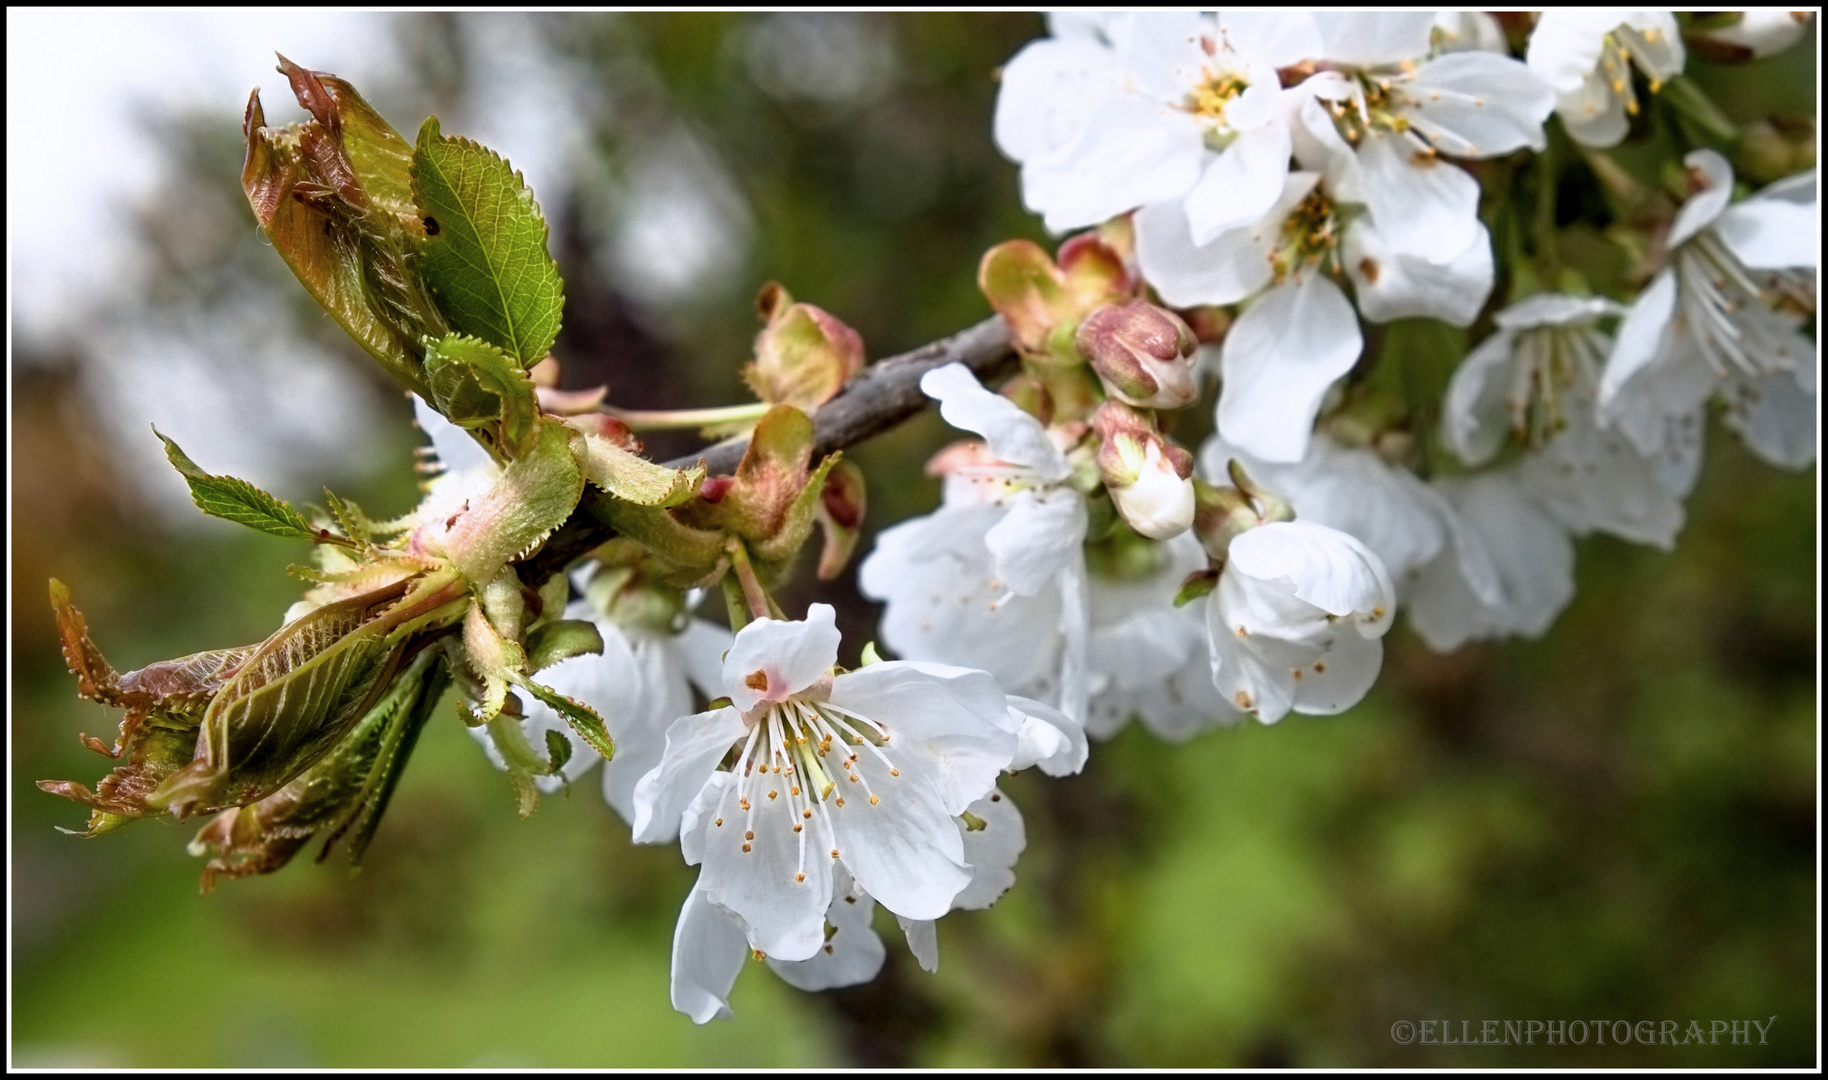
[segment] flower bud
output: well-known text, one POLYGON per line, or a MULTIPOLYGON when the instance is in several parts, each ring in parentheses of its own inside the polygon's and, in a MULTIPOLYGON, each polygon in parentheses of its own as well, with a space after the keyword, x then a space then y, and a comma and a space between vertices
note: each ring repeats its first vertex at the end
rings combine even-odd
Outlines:
POLYGON ((1123 254, 1094 232, 1073 236, 1060 247, 1058 264, 1039 246, 1027 240, 1007 241, 988 250, 980 263, 978 279, 981 292, 1011 328, 1013 345, 1026 356, 1041 358, 1052 356, 1064 363, 1078 363, 1071 347, 1073 332, 1083 315, 1101 305, 1121 300, 1135 289, 1123 254))
POLYGON ((847 381, 861 370, 865 362, 863 342, 855 330, 814 304, 796 303, 779 283, 769 283, 758 297, 758 310, 767 323, 755 340, 755 361, 745 368, 744 379, 759 398, 771 404, 792 404, 808 414, 838 393, 847 381))
POLYGON ((1234 458, 1227 467, 1233 486, 1216 486, 1195 480, 1196 507, 1193 528, 1207 554, 1215 565, 1222 565, 1227 559, 1231 542, 1239 535, 1262 524, 1291 520, 1295 517, 1287 501, 1253 481, 1234 458))
POLYGON ((1076 340, 1079 349, 1087 356, 1110 396, 1139 408, 1180 408, 1197 401, 1200 392, 1194 373, 1193 354, 1199 343, 1190 328, 1173 313, 1143 301, 1136 301, 1123 306, 1109 305, 1094 311, 1078 328, 1076 340))
POLYGON ((1754 183, 1769 183, 1815 167, 1815 129, 1813 121, 1804 117, 1774 116, 1746 125, 1735 161, 1736 171, 1754 183))
POLYGON ((1092 424, 1101 444, 1096 456, 1099 473, 1119 514, 1135 532, 1150 539, 1165 540, 1187 530, 1194 521, 1195 497, 1192 479, 1193 458, 1185 450, 1167 443, 1146 418, 1119 402, 1108 401, 1094 414, 1092 424))

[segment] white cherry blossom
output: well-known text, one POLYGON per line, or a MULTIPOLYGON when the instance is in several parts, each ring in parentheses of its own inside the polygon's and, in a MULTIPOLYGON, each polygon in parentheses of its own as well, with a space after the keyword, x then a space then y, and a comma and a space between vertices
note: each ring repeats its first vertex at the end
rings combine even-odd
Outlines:
POLYGON ((1419 572, 1404 598, 1410 626, 1437 652, 1450 652, 1471 640, 1512 635, 1541 636, 1574 595, 1574 548, 1565 528, 1528 496, 1513 469, 1459 478, 1439 478, 1432 483, 1452 509, 1449 544, 1419 572))
POLYGON ((889 661, 833 676, 839 638, 832 607, 814 603, 804 621, 757 620, 740 629, 723 663, 723 688, 732 704, 673 721, 660 763, 636 786, 636 842, 662 842, 677 830, 688 862, 703 864, 698 886, 704 900, 738 919, 750 948, 784 961, 810 960, 820 950, 839 865, 877 901, 902 918, 922 920, 941 917, 971 881, 960 815, 992 790, 998 773, 1014 761, 1020 724, 995 680, 980 670, 889 661))
POLYGON ((1508 53, 1508 43, 1502 25, 1489 13, 1482 11, 1439 11, 1434 14, 1433 41, 1437 49, 1442 52, 1466 51, 1474 49, 1499 53, 1508 53))
POLYGON ((1525 65, 1501 53, 1476 49, 1431 55, 1434 12, 1320 12, 1314 16, 1324 40, 1323 57, 1332 67, 1308 79, 1298 95, 1296 151, 1308 168, 1323 168, 1340 199, 1363 202, 1378 229, 1395 248, 1440 266, 1456 261, 1478 238, 1478 184, 1467 172, 1441 160, 1442 156, 1473 159, 1500 156, 1522 148, 1540 150, 1547 144, 1542 125, 1554 106, 1550 90, 1525 65), (1315 149, 1332 159, 1322 166, 1312 161, 1315 149))
POLYGON ((1689 29, 1688 36, 1697 41, 1696 48, 1707 58, 1715 58, 1717 54, 1730 59, 1753 59, 1766 57, 1790 48, 1801 39, 1809 24, 1812 12, 1775 9, 1737 11, 1738 19, 1725 25, 1689 29), (1711 50, 1699 43, 1714 46, 1711 50))
POLYGON ((902 658, 974 666, 990 672, 1010 692, 1046 700, 1075 720, 1083 720, 1087 692, 1085 570, 1082 546, 1088 523, 1084 496, 1069 483, 1075 468, 1044 426, 1012 402, 983 388, 965 366, 952 363, 924 375, 921 389, 941 403, 941 416, 955 426, 983 435, 985 444, 953 449, 936 462, 946 478, 942 506, 933 513, 885 530, 859 570, 863 594, 887 604, 882 620, 883 642, 902 658))
POLYGON ((1666 240, 1670 259, 1627 312, 1600 382, 1600 423, 1619 428, 1644 455, 1659 456, 1684 432, 1699 432, 1702 405, 1717 392, 1727 405, 1726 421, 1756 454, 1781 467, 1803 468, 1815 461, 1817 356, 1814 343, 1799 331, 1803 311, 1814 311, 1819 216, 1813 173, 1780 182, 1739 203, 1731 203, 1734 176, 1724 157, 1703 149, 1685 158, 1698 190, 1679 211, 1666 240))
POLYGON ((1021 164, 1024 201, 1055 232, 1092 225, 1145 204, 1163 202, 1179 208, 1201 240, 1258 217, 1276 198, 1287 170, 1291 139, 1278 100, 1283 91, 1276 69, 1314 55, 1320 43, 1309 18, 1292 12, 1226 12, 1215 18, 1192 12, 1150 12, 1053 21, 1054 37, 1030 43, 1004 68, 995 121, 995 139, 1004 153, 1021 164))
MULTIPOLYGON (((602 716, 617 753, 604 767, 602 787, 605 800, 627 823, 635 821, 634 792, 637 782, 660 761, 668 724, 691 710, 694 686, 708 698, 721 694, 719 664, 732 639, 727 629, 702 619, 691 619, 678 632, 634 626, 624 627, 603 615, 585 599, 568 604, 563 617, 593 622, 604 640, 603 652, 572 657, 541 671, 540 682, 590 706, 602 716)), ((535 776, 535 783, 548 794, 576 781, 602 758, 579 738, 565 719, 540 701, 528 699, 520 726, 529 744, 543 754, 548 731, 557 732, 571 744, 571 755, 559 775, 535 776)), ((487 727, 467 729, 498 769, 508 766, 487 727)))
POLYGON ((1333 528, 1356 539, 1376 555, 1400 594, 1414 573, 1437 556, 1448 541, 1449 511, 1441 496, 1409 470, 1389 462, 1370 448, 1344 446, 1322 432, 1315 434, 1302 461, 1294 463, 1264 462, 1214 436, 1200 450, 1200 471, 1210 482, 1225 484, 1230 461, 1237 460, 1255 481, 1287 501, 1299 520, 1333 528))
POLYGON ((1543 10, 1532 32, 1526 55, 1527 65, 1555 92, 1555 111, 1572 137, 1587 146, 1609 147, 1621 142, 1629 128, 1629 117, 1639 110, 1630 67, 1635 64, 1650 81, 1652 90, 1682 71, 1686 56, 1677 22, 1671 12, 1604 8, 1565 8, 1543 10))
POLYGON ((1497 330, 1473 351, 1456 371, 1444 401, 1443 440, 1470 466, 1488 463, 1511 434, 1526 447, 1517 475, 1533 496, 1574 532, 1605 531, 1625 539, 1669 549, 1685 519, 1679 497, 1689 489, 1699 462, 1698 437, 1668 440, 1656 458, 1647 457, 1619 433, 1602 429, 1594 417, 1601 370, 1613 341, 1598 324, 1623 312, 1619 304, 1603 298, 1539 293, 1496 314, 1497 330))
POLYGON ((1394 244, 1364 207, 1345 205, 1319 171, 1290 172, 1282 196, 1262 219, 1197 246, 1177 214, 1146 206, 1135 216, 1138 260, 1144 274, 1165 300, 1178 306, 1246 302, 1218 353, 1222 384, 1216 419, 1224 439, 1265 461, 1299 462, 1325 393, 1358 359, 1364 345, 1357 312, 1376 321, 1431 316, 1460 326, 1472 322, 1493 284, 1492 255, 1484 226, 1471 217, 1473 242, 1439 265, 1394 244), (1339 277, 1352 280, 1359 312, 1336 281, 1339 277))
MULTIPOLYGON (((671 993, 674 1007, 700 1024, 732 1016, 728 998, 743 965, 753 954, 743 920, 709 900, 704 889, 695 887, 683 905, 674 936, 671 993)), ((767 956, 767 965, 785 981, 801 990, 817 991, 854 985, 874 979, 886 957, 886 948, 870 924, 877 902, 854 881, 841 863, 833 869, 832 901, 825 915, 830 931, 813 956, 795 962, 767 956)), ((1027 843, 1022 815, 1002 792, 993 790, 966 810, 963 846, 972 871, 972 881, 953 899, 953 910, 983 909, 994 903, 1014 882, 1013 864, 1027 843)), ((938 970, 936 922, 897 917, 909 946, 924 970, 938 970)))
POLYGON ((1396 602, 1394 589, 1380 559, 1354 537, 1317 524, 1294 521, 1257 525, 1233 539, 1217 586, 1208 598, 1207 621, 1214 682, 1241 710, 1271 724, 1291 711, 1316 715, 1336 714, 1359 702, 1375 680, 1382 660, 1382 637, 1392 623, 1396 602))
POLYGON ((1091 613, 1090 662, 1093 689, 1086 726, 1087 733, 1098 739, 1110 739, 1134 716, 1158 737, 1181 742, 1210 727, 1236 723, 1243 716, 1213 682, 1202 607, 1193 603, 1177 609, 1172 603, 1188 575, 1208 565, 1203 549, 1194 535, 1186 532, 1172 540, 1146 546, 1153 568, 1126 567, 1120 575, 1094 572, 1088 580, 1091 613))

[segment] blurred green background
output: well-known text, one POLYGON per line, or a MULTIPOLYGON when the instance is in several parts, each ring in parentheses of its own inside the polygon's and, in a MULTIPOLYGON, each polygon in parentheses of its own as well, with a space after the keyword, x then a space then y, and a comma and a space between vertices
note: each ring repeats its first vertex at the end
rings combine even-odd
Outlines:
MULTIPOLYGON (((1027 773, 1006 783, 1029 825, 1016 888, 992 910, 944 919, 938 975, 920 972, 885 918, 890 960, 875 984, 820 996, 797 993, 755 964, 738 980, 734 1021, 696 1028, 667 1004, 671 927, 694 875, 673 848, 637 848, 588 780, 519 821, 510 791, 445 706, 427 733, 359 876, 335 858, 198 895, 188 827, 153 821, 89 842, 58 834, 84 815, 32 782, 102 774, 75 734, 113 732, 109 711, 77 700, 56 648, 44 581, 67 581, 117 667, 263 638, 301 586, 284 573, 302 550, 222 523, 191 522, 117 461, 148 417, 107 413, 94 386, 122 357, 75 335, 15 341, 13 388, 12 1027, 14 1064, 159 1067, 828 1065, 1803 1066, 1816 1048, 1816 476, 1771 470, 1718 429, 1674 554, 1598 538, 1580 542, 1579 596, 1547 638, 1432 655, 1403 627, 1392 634, 1379 687, 1348 715, 1221 730, 1172 748, 1132 726, 1067 781, 1027 773), (1396 1020, 1742 1020, 1775 1016, 1767 1046, 1439 1047, 1395 1043, 1396 1020)), ((972 278, 981 251, 1010 236, 1044 237, 989 136, 997 67, 1043 28, 1036 15, 398 16, 384 24, 397 60, 363 89, 406 132, 433 111, 457 134, 487 120, 504 155, 539 154, 570 306, 560 347, 570 385, 605 382, 631 408, 741 401, 737 370, 757 325, 748 300, 770 278, 854 324, 877 357, 928 341, 986 316, 972 278)), ((307 500, 326 481, 380 514, 406 509, 414 492, 407 408, 309 303, 254 231, 238 188, 240 99, 206 111, 149 116, 169 166, 135 217, 146 257, 126 273, 123 305, 185 314, 202 334, 253 291, 269 299, 267 331, 308 343, 344 371, 374 417, 360 457, 281 491, 307 500)), ((932 508, 938 492, 918 466, 948 435, 930 414, 862 448, 875 528, 932 508)), ((1810 44, 1750 68, 1691 70, 1740 120, 1790 108, 1813 118, 1814 56, 1810 44)), ((850 584, 806 582, 787 601, 838 603, 852 655, 875 617, 850 584)), ((277 76, 267 80, 268 116, 293 117, 277 76)))

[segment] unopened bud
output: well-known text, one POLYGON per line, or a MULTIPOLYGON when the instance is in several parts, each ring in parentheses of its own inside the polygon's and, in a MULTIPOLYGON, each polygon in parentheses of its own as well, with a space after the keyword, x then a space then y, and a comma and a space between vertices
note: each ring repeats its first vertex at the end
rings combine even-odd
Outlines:
POLYGON ((1134 291, 1135 283, 1127 268, 1126 256, 1097 233, 1089 232, 1072 237, 1060 247, 1058 263, 1039 246, 1027 240, 1007 241, 988 250, 979 266, 978 285, 993 309, 1002 315, 1011 328, 1013 343, 1020 352, 1034 358, 1052 358, 1065 366, 1079 362, 1071 346, 1078 322, 1089 312, 1102 305, 1123 300, 1134 291))
POLYGON ((860 537, 860 528, 865 514, 866 496, 864 473, 854 462, 847 459, 838 462, 828 474, 821 492, 816 514, 824 538, 817 573, 821 580, 832 580, 842 572, 860 537))
POLYGON ((856 331, 818 306, 794 302, 783 286, 770 282, 758 296, 758 310, 767 323, 755 340, 755 361, 745 368, 744 379, 759 398, 771 404, 791 404, 809 413, 834 396, 865 366, 864 344, 856 331))
POLYGON ((1736 171, 1755 183, 1768 183, 1814 167, 1816 155, 1814 122, 1807 117, 1773 117, 1746 125, 1735 162, 1736 171))
POLYGON ((1199 342, 1190 328, 1172 312, 1140 300, 1123 306, 1109 305, 1094 311, 1078 328, 1076 342, 1113 398, 1141 408, 1181 408, 1198 400, 1199 390, 1194 373, 1193 354, 1199 342))
POLYGON ((1118 513, 1135 532, 1150 539, 1165 540, 1187 530, 1194 523, 1195 507, 1191 454, 1166 442, 1144 417, 1119 402, 1108 401, 1094 414, 1092 424, 1101 442, 1096 458, 1099 473, 1118 513))
POLYGON ((1261 524, 1292 520, 1294 516, 1292 509, 1284 499, 1253 481, 1234 458, 1227 467, 1233 486, 1217 486, 1195 481, 1196 509, 1193 528, 1207 554, 1215 565, 1222 565, 1228 556, 1230 542, 1237 536, 1261 524))

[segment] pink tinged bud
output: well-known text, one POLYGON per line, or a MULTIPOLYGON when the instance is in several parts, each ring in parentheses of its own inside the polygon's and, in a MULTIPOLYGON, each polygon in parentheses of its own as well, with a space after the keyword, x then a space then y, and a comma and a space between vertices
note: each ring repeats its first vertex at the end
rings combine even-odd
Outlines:
POLYGON ((978 278, 979 286, 990 305, 1010 326, 1014 343, 1019 350, 1030 353, 1042 351, 1053 328, 1071 313, 1063 274, 1042 248, 1030 241, 1018 240, 997 245, 986 252, 980 263, 978 278))
POLYGON ((864 344, 855 330, 814 304, 796 303, 779 283, 769 283, 758 297, 758 309, 767 324, 755 340, 755 361, 746 368, 743 376, 758 397, 771 404, 791 404, 809 413, 838 393, 865 365, 864 344))
POLYGON ((1087 356, 1111 397, 1141 408, 1180 408, 1194 403, 1200 395, 1192 357, 1199 343, 1192 330, 1171 312, 1140 300, 1120 307, 1113 305, 1096 310, 1080 325, 1076 339, 1079 349, 1087 356))
POLYGON ((1195 492, 1191 477, 1193 463, 1190 453, 1165 441, 1144 416, 1114 400, 1101 406, 1091 422, 1101 441, 1096 460, 1101 477, 1119 514, 1135 532, 1150 539, 1165 540, 1189 529, 1195 518, 1195 492))
POLYGON ((1063 243, 1058 251, 1058 263, 1067 289, 1076 302, 1081 312, 1099 304, 1115 301, 1134 293, 1136 284, 1127 267, 1128 253, 1099 232, 1087 232, 1073 236, 1063 243))
POLYGON ((823 535, 823 544, 817 570, 820 580, 832 580, 841 574, 856 546, 865 512, 866 498, 864 473, 853 461, 842 460, 827 474, 816 515, 823 535))
POLYGON ((1096 233, 1083 233, 1069 239, 1060 247, 1058 263, 1039 246, 1027 240, 1009 241, 988 250, 979 266, 979 286, 989 303, 1009 323, 1016 348, 1027 354, 1034 355, 1071 353, 1072 333, 1081 317, 1100 305, 1120 301, 1134 292, 1136 283, 1128 271, 1125 256, 1096 233))

